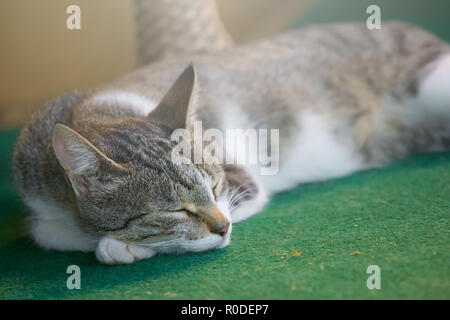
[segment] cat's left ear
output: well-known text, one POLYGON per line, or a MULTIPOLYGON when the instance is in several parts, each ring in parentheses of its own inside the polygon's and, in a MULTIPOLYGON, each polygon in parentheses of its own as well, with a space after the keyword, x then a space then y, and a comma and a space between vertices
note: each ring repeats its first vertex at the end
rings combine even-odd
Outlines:
POLYGON ((65 171, 77 196, 86 196, 103 190, 107 183, 111 187, 114 178, 127 172, 125 168, 108 157, 77 132, 62 124, 56 124, 53 132, 52 143, 55 154, 60 164, 65 171))
POLYGON ((195 94, 197 83, 197 78, 194 66, 191 64, 185 69, 165 95, 159 105, 149 114, 148 119, 160 122, 168 126, 173 129, 184 128, 186 127, 186 121, 189 109, 195 101, 195 94))

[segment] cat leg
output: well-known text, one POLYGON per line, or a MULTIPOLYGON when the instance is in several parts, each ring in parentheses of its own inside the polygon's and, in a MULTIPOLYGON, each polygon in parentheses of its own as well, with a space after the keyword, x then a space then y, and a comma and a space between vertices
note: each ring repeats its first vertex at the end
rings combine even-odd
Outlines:
POLYGON ((370 159, 368 167, 378 166, 403 157, 413 153, 424 152, 444 151, 450 149, 450 53, 446 53, 435 58, 424 66, 415 70, 415 74, 410 83, 410 94, 405 96, 401 99, 389 96, 383 96, 383 106, 364 116, 359 117, 355 127, 358 137, 363 137, 359 142, 366 159, 370 159))
POLYGON ((104 236, 99 242, 97 246, 96 252, 96 256, 99 261, 106 264, 129 264, 143 259, 153 257, 156 253, 156 251, 150 248, 126 243, 122 241, 111 238, 112 237, 104 236))
POLYGON ((240 222, 259 212, 268 201, 265 191, 261 185, 256 182, 244 168, 236 165, 224 165, 224 171, 225 171, 228 184, 228 202, 230 209, 232 223, 240 222))

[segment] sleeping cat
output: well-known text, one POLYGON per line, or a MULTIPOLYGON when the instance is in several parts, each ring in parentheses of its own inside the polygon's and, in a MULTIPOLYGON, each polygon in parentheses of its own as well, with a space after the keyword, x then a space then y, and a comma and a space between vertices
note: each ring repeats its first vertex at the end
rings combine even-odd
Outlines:
POLYGON ((343 176, 361 170, 380 166, 414 152, 442 150, 450 146, 450 46, 419 28, 401 23, 385 23, 382 30, 368 30, 364 24, 348 23, 310 27, 209 55, 196 55, 157 62, 125 76, 114 82, 86 92, 69 92, 47 103, 23 130, 16 147, 14 157, 15 182, 30 213, 30 232, 37 244, 46 249, 94 251, 101 262, 109 264, 129 263, 161 253, 177 253, 223 248, 230 242, 232 224, 247 218, 261 210, 271 194, 304 183, 343 176), (203 128, 279 129, 279 139, 267 148, 279 151, 278 172, 273 175, 260 175, 256 165, 180 162, 173 161, 171 152, 176 145, 171 136, 175 129, 185 128, 191 133, 193 121, 201 121, 203 128))

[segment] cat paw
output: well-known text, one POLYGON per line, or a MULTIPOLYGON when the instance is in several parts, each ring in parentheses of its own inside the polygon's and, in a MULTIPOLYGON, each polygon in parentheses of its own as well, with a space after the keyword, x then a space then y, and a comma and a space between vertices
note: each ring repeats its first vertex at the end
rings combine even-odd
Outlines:
POLYGON ((156 253, 153 249, 130 244, 108 237, 103 237, 99 242, 97 246, 96 252, 96 256, 99 261, 103 263, 112 265, 119 264, 128 264, 147 258, 154 256, 156 253))

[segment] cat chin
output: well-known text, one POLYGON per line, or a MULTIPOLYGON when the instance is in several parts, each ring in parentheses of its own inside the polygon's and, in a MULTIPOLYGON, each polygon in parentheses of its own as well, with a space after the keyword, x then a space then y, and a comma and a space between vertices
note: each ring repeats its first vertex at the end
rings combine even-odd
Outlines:
POLYGON ((96 256, 99 261, 103 263, 112 265, 123 264, 129 264, 152 257, 159 253, 164 254, 194 252, 199 252, 226 247, 230 242, 231 237, 229 232, 224 238, 218 235, 212 234, 204 238, 195 240, 185 240, 172 247, 160 247, 156 246, 152 247, 140 245, 128 244, 122 241, 107 237, 103 237, 98 243, 96 251, 96 256))
POLYGON ((229 244, 230 240, 230 231, 225 237, 214 234, 209 235, 203 238, 194 240, 184 240, 179 243, 175 246, 166 248, 162 247, 160 248, 156 247, 156 250, 160 253, 168 254, 169 253, 176 253, 180 254, 190 252, 201 252, 214 249, 223 248, 229 244))

